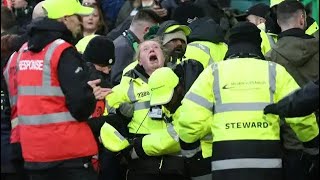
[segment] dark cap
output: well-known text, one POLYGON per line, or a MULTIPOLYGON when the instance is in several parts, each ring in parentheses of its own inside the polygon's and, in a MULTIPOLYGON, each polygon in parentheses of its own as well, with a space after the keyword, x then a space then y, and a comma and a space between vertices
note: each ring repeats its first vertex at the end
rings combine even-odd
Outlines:
POLYGON ((252 23, 248 22, 240 22, 237 24, 232 28, 230 30, 228 34, 229 45, 230 44, 241 42, 251 42, 259 45, 260 47, 261 42, 260 29, 256 28, 258 27, 252 23))
POLYGON ((257 4, 251 7, 246 11, 246 13, 247 17, 249 15, 253 15, 264 18, 267 16, 270 11, 270 7, 267 5, 263 3, 258 3, 260 4, 257 4))
POLYGON ((236 19, 239 21, 245 21, 246 17, 250 15, 254 15, 259 17, 266 18, 267 16, 270 12, 270 7, 267 5, 263 3, 258 3, 260 4, 257 4, 251 7, 247 10, 246 11, 245 13, 238 15, 236 15, 236 19))
POLYGON ((104 36, 96 36, 91 40, 90 40, 83 54, 83 57, 85 61, 90 62, 94 64, 105 65, 103 66, 113 65, 115 61, 115 50, 114 43, 106 37, 104 36))

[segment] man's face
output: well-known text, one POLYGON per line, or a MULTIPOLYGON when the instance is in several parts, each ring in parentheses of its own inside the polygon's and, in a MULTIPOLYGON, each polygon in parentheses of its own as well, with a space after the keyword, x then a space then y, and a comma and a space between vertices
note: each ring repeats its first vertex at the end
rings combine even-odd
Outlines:
POLYGON ((82 32, 81 27, 81 17, 80 17, 77 15, 72 15, 70 16, 66 16, 63 21, 67 28, 72 32, 73 36, 73 37, 77 37, 82 32))
POLYGON ((266 20, 264 18, 253 15, 248 15, 246 18, 247 21, 252 23, 256 25, 257 26, 262 23, 265 23, 266 20))
POLYGON ((176 56, 178 58, 182 58, 185 53, 187 45, 186 44, 184 40, 180 39, 174 39, 170 41, 163 46, 168 50, 168 51, 171 56, 176 56))
POLYGON ((148 75, 150 75, 157 69, 164 66, 165 58, 159 42, 151 40, 150 40, 142 42, 139 46, 139 53, 140 51, 139 60, 139 65, 143 66, 144 69, 148 75))

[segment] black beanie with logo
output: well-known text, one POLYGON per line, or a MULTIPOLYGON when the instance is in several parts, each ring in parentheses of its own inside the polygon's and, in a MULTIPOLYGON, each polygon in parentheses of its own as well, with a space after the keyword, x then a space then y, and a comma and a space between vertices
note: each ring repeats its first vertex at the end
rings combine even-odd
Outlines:
POLYGON ((114 43, 110 40, 107 37, 98 35, 99 36, 96 36, 92 39, 89 42, 83 54, 83 57, 86 62, 90 62, 94 64, 102 65, 106 66, 111 65, 113 65, 115 61, 115 50, 114 43))

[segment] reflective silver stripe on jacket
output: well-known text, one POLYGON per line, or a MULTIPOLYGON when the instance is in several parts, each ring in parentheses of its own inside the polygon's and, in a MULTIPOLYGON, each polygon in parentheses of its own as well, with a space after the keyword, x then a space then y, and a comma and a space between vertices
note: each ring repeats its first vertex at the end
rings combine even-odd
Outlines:
POLYGON ((274 48, 276 43, 272 36, 270 34, 266 33, 267 37, 268 37, 269 43, 272 49, 273 48, 274 48))
POLYGON ((54 52, 56 48, 60 45, 65 42, 65 41, 61 39, 57 39, 50 45, 45 55, 43 65, 43 74, 42 78, 43 82, 42 86, 51 86, 51 60, 54 52))
POLYGON ((169 134, 172 138, 173 139, 177 142, 179 142, 179 138, 178 134, 175 130, 173 125, 170 123, 169 122, 167 129, 167 130, 169 134))
POLYGON ((134 93, 134 87, 132 79, 129 83, 129 88, 127 94, 131 102, 133 102, 133 103, 137 101, 137 100, 134 93))
POLYGON ((116 109, 110 106, 109 107, 108 101, 106 101, 105 106, 105 107, 107 110, 108 114, 116 114, 116 109))
POLYGON ((126 139, 116 130, 115 129, 114 134, 122 141, 124 141, 126 139))
POLYGON ((137 74, 140 79, 146 83, 148 83, 148 79, 135 69, 132 70, 136 73, 134 74, 137 74))
POLYGON ((50 45, 45 55, 43 64, 42 81, 42 86, 19 86, 18 89, 18 94, 21 95, 32 95, 51 96, 64 96, 64 95, 60 87, 57 87, 51 86, 51 60, 54 52, 57 47, 63 43, 65 42, 61 39, 57 39, 50 45))
POLYGON ((209 58, 207 66, 208 66, 213 63, 214 63, 214 61, 211 55, 210 50, 208 47, 198 43, 191 43, 187 45, 190 46, 196 47, 200 49, 205 52, 205 53, 209 55, 210 58, 209 58))
POLYGON ((201 139, 201 140, 212 141, 213 140, 213 136, 212 136, 211 132, 202 138, 201 139))
POLYGON ((18 86, 18 91, 19 95, 36 95, 53 96, 64 96, 64 95, 60 87, 44 86, 20 86, 19 88, 18 86))
POLYGON ((201 146, 199 146, 196 148, 191 150, 187 150, 181 149, 181 154, 185 157, 190 158, 194 156, 196 154, 201 151, 201 146))
POLYGON ((210 174, 212 173, 200 176, 195 177, 191 177, 191 180, 212 180, 212 174, 210 174))
POLYGON ((17 117, 11 120, 11 129, 13 129, 18 126, 19 122, 18 118, 17 117))
POLYGON ((146 109, 149 109, 150 107, 150 101, 146 101, 142 102, 135 102, 134 105, 134 111, 146 109))
POLYGON ((212 171, 224 170, 231 169, 250 168, 282 168, 282 160, 279 158, 271 158, 269 159, 265 158, 245 158, 241 159, 230 159, 224 160, 212 161, 211 166, 212 164, 212 171))
POLYGON ((267 105, 274 102, 273 99, 276 86, 276 64, 272 62, 268 62, 269 64, 268 68, 269 78, 269 83, 270 87, 269 90, 270 98, 269 102, 263 102, 243 103, 222 103, 220 89, 220 82, 218 65, 215 63, 212 67, 213 75, 214 79, 213 88, 216 104, 214 109, 215 113, 218 113, 232 111, 256 111, 261 110, 267 105))
MULTIPOLYGON (((60 87, 56 86, 51 86, 51 60, 54 53, 54 52, 58 46, 65 42, 65 41, 61 39, 57 39, 57 40, 50 44, 44 58, 42 77, 42 86, 18 86, 18 95, 35 96, 61 96, 63 97, 64 95, 60 87)), ((18 117, 19 121, 19 124, 32 125, 39 125, 51 123, 58 123, 65 122, 76 121, 69 112, 59 112, 55 113, 51 113, 39 115, 21 115, 18 117)))
POLYGON ((139 110, 145 109, 149 109, 150 107, 150 101, 138 102, 138 101, 135 96, 134 91, 134 87, 132 79, 129 83, 129 88, 127 94, 129 98, 129 99, 134 105, 134 111, 139 110))
POLYGON ((39 125, 51 123, 58 123, 72 121, 76 121, 71 115, 69 112, 62 112, 60 113, 55 113, 39 115, 31 115, 27 116, 25 114, 24 116, 22 115, 18 117, 19 119, 19 124, 30 125, 39 125))
POLYGON ((207 109, 210 111, 212 111, 213 105, 214 104, 210 102, 206 99, 194 93, 189 91, 185 97, 187 99, 207 109))

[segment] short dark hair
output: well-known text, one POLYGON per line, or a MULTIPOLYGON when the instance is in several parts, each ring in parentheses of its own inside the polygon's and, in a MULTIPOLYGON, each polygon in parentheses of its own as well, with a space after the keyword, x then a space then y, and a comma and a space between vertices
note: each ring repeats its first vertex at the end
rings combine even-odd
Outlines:
POLYGON ((277 20, 282 23, 287 22, 288 18, 289 19, 296 13, 300 10, 303 12, 305 12, 305 8, 303 4, 301 2, 294 0, 296 1, 293 1, 285 0, 278 5, 277 10, 277 20))
POLYGON ((132 23, 134 23, 138 21, 144 21, 154 23, 160 23, 162 21, 160 16, 157 15, 153 10, 149 9, 142 9, 137 12, 137 13, 133 18, 132 23))
POLYGON ((14 14, 8 7, 2 6, 1 7, 1 28, 5 31, 9 30, 9 29, 15 25, 16 25, 16 19, 14 14))

